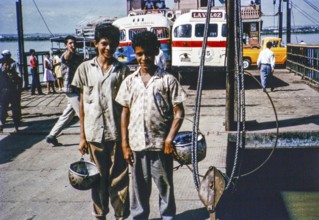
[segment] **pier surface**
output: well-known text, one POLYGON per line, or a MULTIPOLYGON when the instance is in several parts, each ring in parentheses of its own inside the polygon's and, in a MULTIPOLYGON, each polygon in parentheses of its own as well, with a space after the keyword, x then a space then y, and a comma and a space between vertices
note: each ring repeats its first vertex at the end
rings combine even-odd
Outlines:
MULTIPOLYGON (((278 117, 279 134, 277 147, 265 165, 252 174, 241 178, 237 181, 236 190, 228 190, 217 209, 218 219, 281 219, 319 219, 319 213, 317 209, 319 202, 319 173, 317 166, 319 155, 318 145, 319 127, 319 90, 297 76, 284 69, 275 69, 275 91, 268 93, 275 107, 275 111, 269 99, 252 77, 247 75, 245 79, 246 121, 247 136, 245 153, 241 160, 241 174, 247 173, 260 165, 267 157, 273 148, 277 136, 275 112, 278 117)), ((63 93, 40 96, 30 96, 28 90, 22 93, 22 106, 23 122, 19 133, 13 134, 12 120, 0 136, 0 219, 25 220, 29 219, 50 220, 64 219, 75 220, 84 220, 93 219, 90 191, 79 191, 72 188, 68 180, 68 169, 70 164, 80 159, 81 156, 77 149, 79 138, 79 123, 76 117, 58 138, 62 146, 53 147, 45 142, 45 138, 68 102, 63 93)), ((225 132, 225 81, 221 76, 204 80, 200 124, 200 130, 205 135, 207 143, 207 154, 205 159, 199 163, 199 173, 204 174, 211 165, 227 173, 232 170, 236 137, 233 132, 225 132)), ((174 172, 175 194, 178 220, 200 220, 209 219, 209 215, 200 200, 195 189, 192 172, 184 166, 174 172)), ((188 94, 188 99, 185 103, 186 118, 193 120, 196 90, 196 85, 183 85, 188 94)), ((150 219, 157 220, 161 218, 158 209, 157 189, 154 185, 150 203, 151 207, 150 219)), ((193 124, 186 119, 181 130, 191 130, 193 124)), ((248 71, 259 79, 258 69, 248 71)), ((111 209, 109 219, 114 219, 111 209)))

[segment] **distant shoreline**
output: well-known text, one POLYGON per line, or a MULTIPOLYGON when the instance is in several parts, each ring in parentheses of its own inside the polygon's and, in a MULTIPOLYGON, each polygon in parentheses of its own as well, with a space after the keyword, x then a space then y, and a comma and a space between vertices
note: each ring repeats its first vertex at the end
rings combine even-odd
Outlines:
MULTIPOLYGON (((24 38, 24 41, 46 41, 50 40, 50 38, 44 37, 37 37, 35 38, 24 38)), ((18 38, 0 38, 0 42, 14 42, 18 41, 18 38)))

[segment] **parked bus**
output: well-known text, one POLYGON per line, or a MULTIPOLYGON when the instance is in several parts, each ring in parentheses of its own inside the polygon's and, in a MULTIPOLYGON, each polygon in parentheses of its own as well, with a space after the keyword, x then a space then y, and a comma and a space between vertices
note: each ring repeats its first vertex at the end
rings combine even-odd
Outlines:
POLYGON ((124 63, 128 65, 131 71, 135 71, 138 66, 134 53, 131 40, 135 34, 145 31, 150 31, 154 32, 157 36, 161 44, 161 49, 166 57, 167 63, 167 67, 170 68, 171 64, 171 28, 173 24, 171 20, 161 14, 148 14, 144 15, 139 15, 131 16, 120 18, 114 21, 112 24, 120 28, 120 41, 119 46, 116 51, 114 55, 119 61, 124 63))
MULTIPOLYGON (((203 37, 207 11, 205 10, 191 10, 190 12, 180 15, 174 23, 172 31, 172 68, 173 72, 183 75, 197 72, 200 64, 202 48, 203 37)), ((208 30, 207 47, 205 55, 205 65, 204 70, 207 70, 215 72, 225 70, 226 62, 226 40, 227 34, 226 15, 225 10, 220 9, 216 10, 213 9, 211 12, 208 30)))

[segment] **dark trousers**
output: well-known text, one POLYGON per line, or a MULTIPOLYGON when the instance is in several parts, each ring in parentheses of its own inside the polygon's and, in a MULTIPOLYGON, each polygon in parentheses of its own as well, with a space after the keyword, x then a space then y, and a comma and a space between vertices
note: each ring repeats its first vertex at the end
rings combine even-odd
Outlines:
POLYGON ((176 209, 174 193, 173 176, 173 155, 165 155, 163 151, 133 151, 135 161, 131 169, 131 201, 131 216, 133 220, 144 220, 149 219, 150 209, 150 197, 152 189, 152 180, 153 180, 158 189, 159 197, 159 209, 162 220, 173 220, 176 213, 176 209))
POLYGON ((35 94, 35 89, 37 89, 38 93, 38 94, 42 94, 42 91, 40 82, 39 78, 39 74, 36 68, 31 68, 32 79, 31 90, 31 94, 35 94))
POLYGON ((1 93, 0 94, 0 117, 2 125, 5 125, 6 121, 9 104, 11 104, 12 116, 14 122, 14 126, 17 127, 19 126, 20 120, 20 116, 21 112, 20 107, 20 99, 19 97, 20 95, 18 90, 16 90, 2 89, 1 93))

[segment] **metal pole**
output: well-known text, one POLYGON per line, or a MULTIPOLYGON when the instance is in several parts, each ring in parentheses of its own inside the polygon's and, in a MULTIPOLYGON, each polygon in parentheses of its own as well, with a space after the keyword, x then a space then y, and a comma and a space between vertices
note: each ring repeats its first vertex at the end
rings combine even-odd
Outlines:
POLYGON ((235 14, 234 3, 233 1, 226 1, 227 28, 227 53, 226 51, 227 56, 226 77, 226 96, 225 123, 225 130, 228 131, 233 131, 235 128, 234 114, 235 112, 235 104, 234 100, 235 96, 234 97, 235 91, 234 87, 235 77, 234 71, 235 63, 235 57, 234 48, 238 45, 235 45, 234 36, 235 38, 234 28, 235 22, 234 18, 235 14))
POLYGON ((26 89, 27 89, 29 85, 28 72, 26 57, 24 51, 24 40, 23 27, 22 8, 21 0, 17 0, 16 5, 17 23, 18 37, 19 55, 19 63, 20 71, 22 66, 22 74, 24 82, 24 84, 23 88, 26 89))
POLYGON ((291 1, 289 0, 287 0, 287 24, 286 26, 287 44, 290 43, 291 43, 291 1))
POLYGON ((282 4, 282 0, 279 0, 278 14, 279 16, 279 38, 283 39, 282 38, 282 35, 283 21, 282 4))

